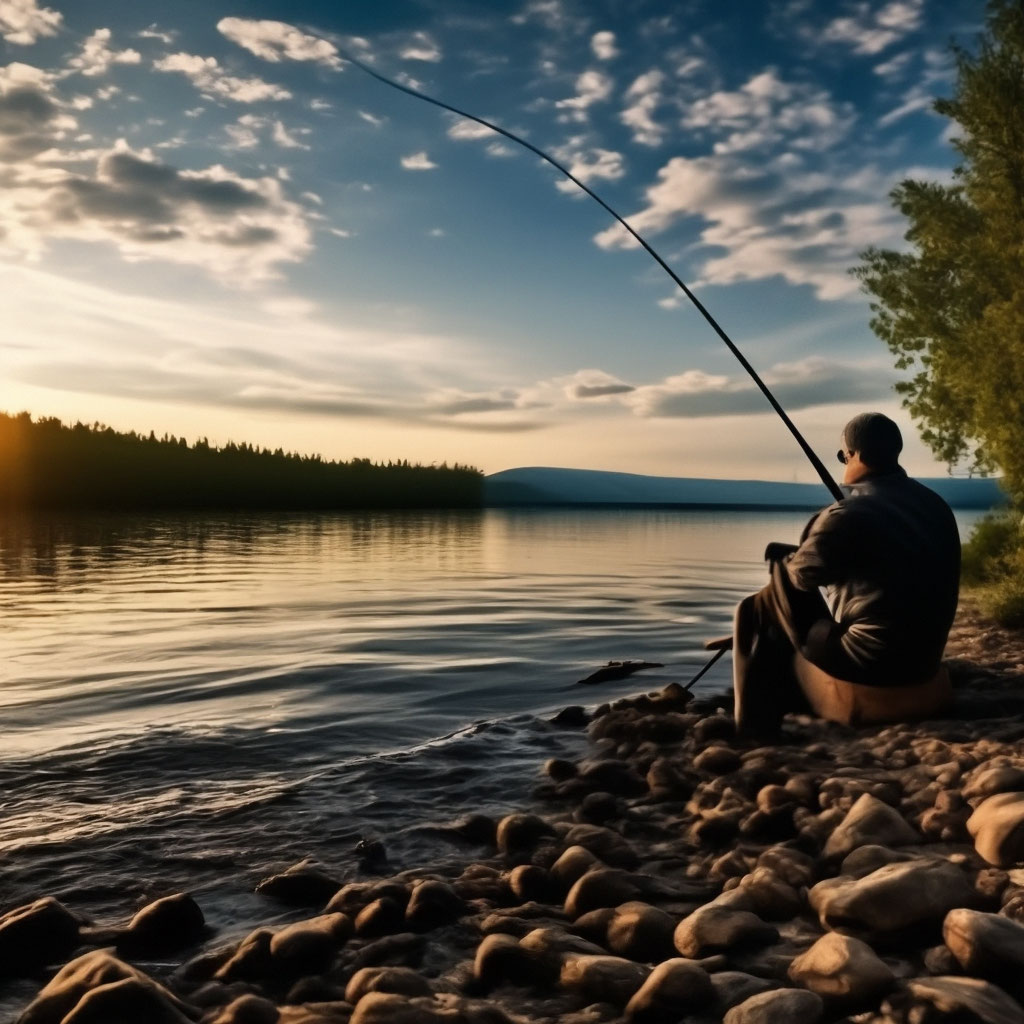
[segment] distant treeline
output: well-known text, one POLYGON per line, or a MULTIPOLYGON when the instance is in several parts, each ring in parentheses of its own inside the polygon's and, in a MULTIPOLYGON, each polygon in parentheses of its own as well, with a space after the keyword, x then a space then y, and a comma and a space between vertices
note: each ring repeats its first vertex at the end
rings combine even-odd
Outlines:
POLYGON ((346 462, 325 461, 318 455, 303 455, 230 442, 222 447, 211 446, 205 438, 190 445, 185 438, 119 432, 99 423, 66 425, 56 418, 33 419, 28 412, 12 416, 0 412, 0 506, 33 508, 150 509, 219 508, 266 509, 429 508, 478 507, 482 501, 483 473, 462 465, 415 466, 404 460, 377 464, 361 458, 346 462))

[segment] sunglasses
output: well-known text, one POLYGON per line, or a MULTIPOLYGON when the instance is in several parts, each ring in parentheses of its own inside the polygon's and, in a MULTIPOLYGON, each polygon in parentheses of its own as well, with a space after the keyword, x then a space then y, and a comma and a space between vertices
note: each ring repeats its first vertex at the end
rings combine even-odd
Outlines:
POLYGON ((837 458, 840 463, 844 465, 848 464, 848 459, 846 451, 842 449, 837 451, 837 458))

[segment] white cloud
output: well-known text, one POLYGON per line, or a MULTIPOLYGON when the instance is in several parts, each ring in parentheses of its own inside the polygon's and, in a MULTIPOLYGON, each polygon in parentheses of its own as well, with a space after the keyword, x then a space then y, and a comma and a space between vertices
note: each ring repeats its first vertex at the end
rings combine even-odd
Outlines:
POLYGON ((138 38, 153 39, 168 45, 172 44, 177 37, 178 32, 171 30, 164 30, 159 27, 157 23, 152 23, 145 29, 137 33, 138 38))
MULTIPOLYGON (((247 178, 218 165, 198 170, 180 170, 155 158, 149 151, 135 151, 121 141, 116 146, 99 154, 92 173, 72 172, 62 168, 42 168, 36 163, 12 163, 9 148, 0 153, 8 162, 0 165, 5 187, 0 193, 0 221, 5 224, 7 249, 37 257, 52 239, 66 238, 112 244, 127 261, 160 260, 201 267, 230 284, 243 285, 275 276, 279 263, 302 260, 311 247, 311 235, 302 206, 287 199, 274 178, 247 178)), ((58 119, 51 111, 43 126, 58 119)))
POLYGON ((421 151, 401 158, 401 166, 407 170, 421 171, 435 169, 439 166, 430 159, 426 151, 421 151))
POLYGON ((227 38, 265 60, 276 63, 285 59, 289 60, 314 62, 337 70, 343 65, 335 46, 325 39, 303 32, 288 24, 278 21, 225 17, 217 23, 218 30, 227 38))
POLYGON ((533 21, 539 22, 548 31, 558 34, 577 34, 586 30, 586 20, 570 12, 564 0, 528 0, 520 12, 511 19, 514 24, 526 24, 533 21))
POLYGON ((224 125, 225 131, 231 139, 233 148, 250 149, 258 146, 262 138, 266 133, 279 148, 309 150, 309 145, 296 138, 296 135, 310 133, 309 128, 288 129, 281 120, 264 117, 253 114, 244 114, 233 124, 224 125))
POLYGON ((311 110, 318 111, 327 111, 333 109, 333 105, 327 101, 319 98, 315 98, 308 103, 311 110))
POLYGON ((457 117, 449 127, 447 131, 448 137, 457 140, 476 140, 495 137, 496 133, 491 129, 469 118, 457 117))
POLYGON ((365 121, 375 127, 381 127, 387 122, 386 118, 377 116, 369 112, 358 110, 358 116, 365 121))
POLYGON ((436 227, 429 230, 428 235, 431 237, 438 238, 445 237, 446 233, 444 229, 436 227))
MULTIPOLYGON (((563 164, 567 165, 569 171, 585 185, 595 180, 616 181, 625 176, 625 170, 622 154, 597 147, 586 147, 581 145, 582 139, 573 139, 566 145, 555 150, 554 154, 563 164)), ((573 181, 562 178, 555 184, 559 190, 570 194, 580 192, 573 181)))
POLYGON ((655 68, 636 78, 625 94, 627 99, 633 102, 620 113, 620 121, 631 130, 633 141, 639 144, 650 146, 659 146, 664 139, 665 129, 653 119, 654 112, 662 101, 661 89, 665 80, 664 74, 655 68))
POLYGON ((80 53, 68 62, 68 67, 88 77, 95 77, 106 73, 113 64, 139 64, 142 56, 135 49, 114 50, 109 46, 112 35, 110 28, 101 28, 96 30, 83 41, 80 53))
MULTIPOLYGON (((800 171, 788 162, 753 166, 744 154, 721 153, 695 158, 674 157, 658 171, 658 181, 646 190, 647 205, 627 220, 640 234, 659 234, 688 218, 697 217, 705 221, 694 256, 700 278, 694 285, 721 285, 780 276, 791 284, 811 286, 821 300, 847 298, 857 292, 857 284, 847 272, 868 245, 897 243, 900 233, 899 219, 884 198, 902 174, 882 175, 870 167, 855 176, 842 156, 820 172, 800 171)), ((636 248, 636 242, 618 225, 600 232, 594 239, 602 248, 636 248)))
POLYGON ((61 26, 63 17, 60 12, 44 7, 39 7, 36 0, 0 0, 0 34, 7 42, 20 45, 32 45, 40 38, 55 35, 61 26))
POLYGON ((258 78, 240 78, 228 74, 214 57, 206 57, 180 52, 154 61, 154 69, 161 72, 177 72, 185 75, 204 96, 244 103, 290 99, 291 93, 285 88, 258 78))
POLYGON ((440 62, 442 58, 442 53, 438 44, 427 32, 419 31, 414 33, 411 42, 401 50, 400 55, 402 59, 429 62, 440 62))
POLYGON ((634 391, 635 387, 608 373, 599 369, 581 369, 571 376, 560 380, 565 397, 573 401, 603 402, 614 397, 628 394, 634 391))
POLYGON ((515 155, 515 151, 512 147, 500 142, 492 142, 486 148, 486 153, 490 156, 498 158, 503 158, 510 157, 515 155))
POLYGON ((852 14, 835 18, 826 24, 822 32, 814 34, 824 42, 849 46, 855 54, 874 56, 921 26, 923 16, 924 0, 891 0, 877 7, 865 0, 854 5, 852 14))
POLYGON ((592 51, 597 58, 601 60, 611 60, 618 56, 619 52, 616 46, 616 40, 615 33, 608 31, 600 31, 591 36, 591 47, 592 51))
MULTIPOLYGON (((276 120, 273 125, 272 133, 272 137, 275 143, 282 148, 308 150, 311 148, 308 144, 304 143, 295 137, 285 126, 282 121, 276 120)), ((308 129, 303 129, 302 132, 308 132, 308 129)))
POLYGON ((563 119, 577 121, 587 121, 587 110, 593 105, 608 100, 614 87, 614 80, 602 71, 590 69, 581 74, 576 81, 576 94, 572 97, 556 101, 555 107, 566 112, 563 119))

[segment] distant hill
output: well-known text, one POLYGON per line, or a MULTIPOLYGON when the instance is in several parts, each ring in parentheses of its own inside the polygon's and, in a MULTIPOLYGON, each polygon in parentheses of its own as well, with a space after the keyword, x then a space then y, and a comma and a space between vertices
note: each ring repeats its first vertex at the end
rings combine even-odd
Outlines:
MULTIPOLYGON (((685 506, 731 508, 765 508, 816 509, 832 500, 824 485, 748 480, 730 480, 660 477, 601 471, 539 467, 509 469, 484 478, 484 504, 490 506, 515 506, 536 505, 685 506)), ((939 493, 952 507, 964 509, 986 509, 1004 502, 1006 498, 995 479, 921 478, 922 483, 939 493)))

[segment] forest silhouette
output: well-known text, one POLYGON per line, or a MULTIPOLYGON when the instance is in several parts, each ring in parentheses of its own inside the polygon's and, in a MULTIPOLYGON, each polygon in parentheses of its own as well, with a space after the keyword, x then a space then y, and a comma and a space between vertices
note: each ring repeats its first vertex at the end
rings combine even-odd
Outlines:
POLYGON ((216 448, 203 438, 190 445, 185 438, 120 432, 99 423, 66 425, 53 416, 33 420, 28 411, 13 415, 0 412, 0 504, 6 508, 93 509, 117 510, 214 508, 223 509, 383 509, 480 507, 483 494, 483 473, 469 466, 447 464, 424 466, 401 460, 379 464, 363 457, 344 462, 232 442, 216 448))

